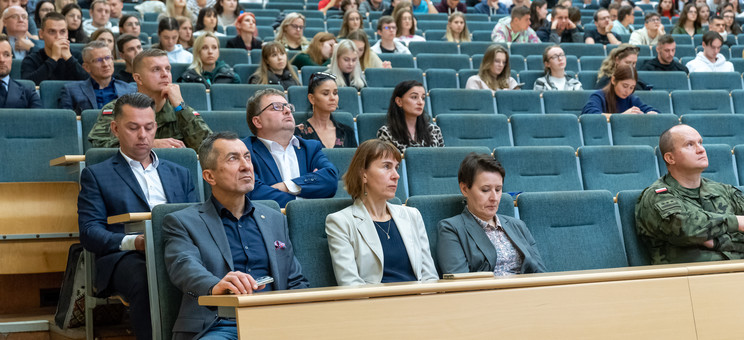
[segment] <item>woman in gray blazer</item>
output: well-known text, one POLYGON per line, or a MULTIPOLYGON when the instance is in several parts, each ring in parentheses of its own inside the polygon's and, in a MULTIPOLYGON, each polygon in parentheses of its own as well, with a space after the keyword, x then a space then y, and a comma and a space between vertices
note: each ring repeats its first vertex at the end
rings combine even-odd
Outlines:
POLYGON ((527 273, 544 272, 546 271, 534 239, 524 223, 518 219, 496 214, 501 196, 505 171, 499 162, 489 155, 470 153, 463 161, 458 172, 458 178, 460 189, 468 204, 461 214, 439 222, 437 250, 438 263, 443 274, 485 271, 492 271, 497 276, 527 273))
POLYGON ((359 285, 385 282, 418 281, 438 278, 431 254, 423 220, 419 211, 414 208, 390 204, 386 201, 395 197, 399 176, 397 171, 401 156, 397 148, 388 142, 375 139, 366 141, 359 146, 352 159, 348 170, 343 178, 346 189, 354 200, 353 205, 328 216, 326 220, 326 232, 336 280, 339 285, 359 285))

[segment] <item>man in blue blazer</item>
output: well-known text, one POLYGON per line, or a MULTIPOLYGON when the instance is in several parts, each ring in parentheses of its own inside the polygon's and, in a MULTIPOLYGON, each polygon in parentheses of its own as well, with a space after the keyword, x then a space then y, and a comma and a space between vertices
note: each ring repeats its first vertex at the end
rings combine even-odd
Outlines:
POLYGON ((33 86, 25 86, 19 82, 10 78, 11 68, 12 70, 13 51, 6 35, 0 34, 0 80, 4 89, 0 89, 0 108, 41 108, 42 104, 39 95, 33 86))
POLYGON ((203 295, 250 294, 257 290, 281 290, 307 288, 309 284, 302 274, 300 265, 294 254, 289 237, 286 217, 279 212, 260 204, 253 204, 247 195, 254 187, 254 176, 250 153, 244 143, 233 133, 225 132, 211 135, 204 140, 199 149, 199 156, 203 178, 212 187, 212 197, 204 202, 166 216, 163 223, 165 263, 171 280, 183 293, 179 314, 173 328, 174 339, 188 339, 219 335, 223 338, 238 338, 235 320, 219 319, 214 308, 198 305, 198 297, 203 295), (273 283, 259 286, 255 279, 271 275, 273 283))
POLYGON ((75 111, 79 115, 83 110, 92 109, 100 109, 106 104, 125 94, 137 92, 136 86, 117 79, 113 78, 114 68, 114 63, 111 51, 106 43, 102 41, 93 41, 85 46, 82 51, 83 62, 82 67, 90 76, 90 78, 80 81, 69 82, 62 88, 59 99, 59 107, 65 109, 70 109, 75 111))
POLYGON ((95 285, 101 296, 116 292, 130 303, 130 316, 137 339, 150 339, 152 335, 145 263, 143 235, 125 235, 123 224, 107 224, 107 217, 132 212, 149 212, 153 206, 164 203, 198 202, 198 198, 188 170, 178 165, 158 158, 152 149, 156 128, 153 100, 144 94, 135 93, 120 97, 114 109, 114 120, 110 127, 120 141, 120 150, 110 159, 83 169, 80 181, 81 189, 78 199, 78 208, 80 239, 84 247, 96 255, 96 270, 95 285))
POLYGON ((295 123, 293 118, 294 106, 288 103, 283 92, 271 88, 258 91, 249 99, 247 107, 247 121, 251 131, 254 135, 243 140, 252 155, 252 161, 256 176, 256 185, 251 195, 252 199, 260 200, 264 199, 277 201, 281 207, 298 197, 307 198, 329 198, 335 195, 338 183, 338 170, 327 158, 322 151, 322 145, 319 141, 307 140, 294 136, 295 123))

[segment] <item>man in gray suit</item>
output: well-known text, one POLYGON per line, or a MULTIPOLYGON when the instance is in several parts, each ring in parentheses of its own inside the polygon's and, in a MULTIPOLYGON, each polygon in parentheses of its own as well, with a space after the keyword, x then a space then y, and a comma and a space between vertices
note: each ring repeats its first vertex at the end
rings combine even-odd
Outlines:
POLYGON ((187 339, 212 336, 237 339, 236 321, 217 318, 215 311, 207 307, 198 305, 198 297, 203 295, 250 294, 256 291, 263 291, 308 288, 308 283, 302 274, 300 265, 294 254, 289 237, 286 217, 279 212, 260 204, 253 204, 246 195, 253 190, 255 181, 250 152, 236 134, 223 132, 211 135, 203 141, 199 149, 199 158, 203 171, 203 178, 212 187, 212 197, 205 202, 168 215, 162 224, 165 237, 165 262, 171 281, 184 293, 178 317, 173 328, 174 339, 187 339), (272 284, 259 286, 255 280, 270 275, 274 280, 272 284))

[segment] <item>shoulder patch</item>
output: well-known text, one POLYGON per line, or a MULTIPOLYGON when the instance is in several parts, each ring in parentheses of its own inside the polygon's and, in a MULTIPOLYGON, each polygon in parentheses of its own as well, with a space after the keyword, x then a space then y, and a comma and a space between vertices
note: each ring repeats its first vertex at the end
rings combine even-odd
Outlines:
POLYGON ((669 190, 665 187, 657 189, 654 191, 657 193, 663 193, 668 191, 669 190))
POLYGON ((113 112, 113 110, 103 110, 102 113, 104 115, 111 115, 113 112))
POLYGON ((193 111, 194 116, 200 116, 200 115, 197 111, 193 111))

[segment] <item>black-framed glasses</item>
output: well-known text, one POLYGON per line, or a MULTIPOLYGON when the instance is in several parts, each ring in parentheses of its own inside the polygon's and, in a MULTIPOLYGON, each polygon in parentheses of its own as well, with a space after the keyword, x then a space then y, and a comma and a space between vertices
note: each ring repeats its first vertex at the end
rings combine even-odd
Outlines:
POLYGON ((336 80, 338 78, 333 74, 332 74, 325 72, 316 72, 311 75, 309 79, 309 83, 313 83, 316 80, 321 81, 319 80, 330 79, 336 80))
POLYGON ((273 108, 273 110, 278 111, 283 111, 285 107, 289 108, 290 112, 293 113, 295 112, 295 107, 293 104, 289 103, 276 102, 272 102, 261 110, 259 113, 259 115, 269 108, 273 108))
POLYGON ((558 60, 562 58, 565 58, 566 56, 565 54, 561 53, 562 54, 558 54, 548 57, 548 59, 553 60, 558 60))

